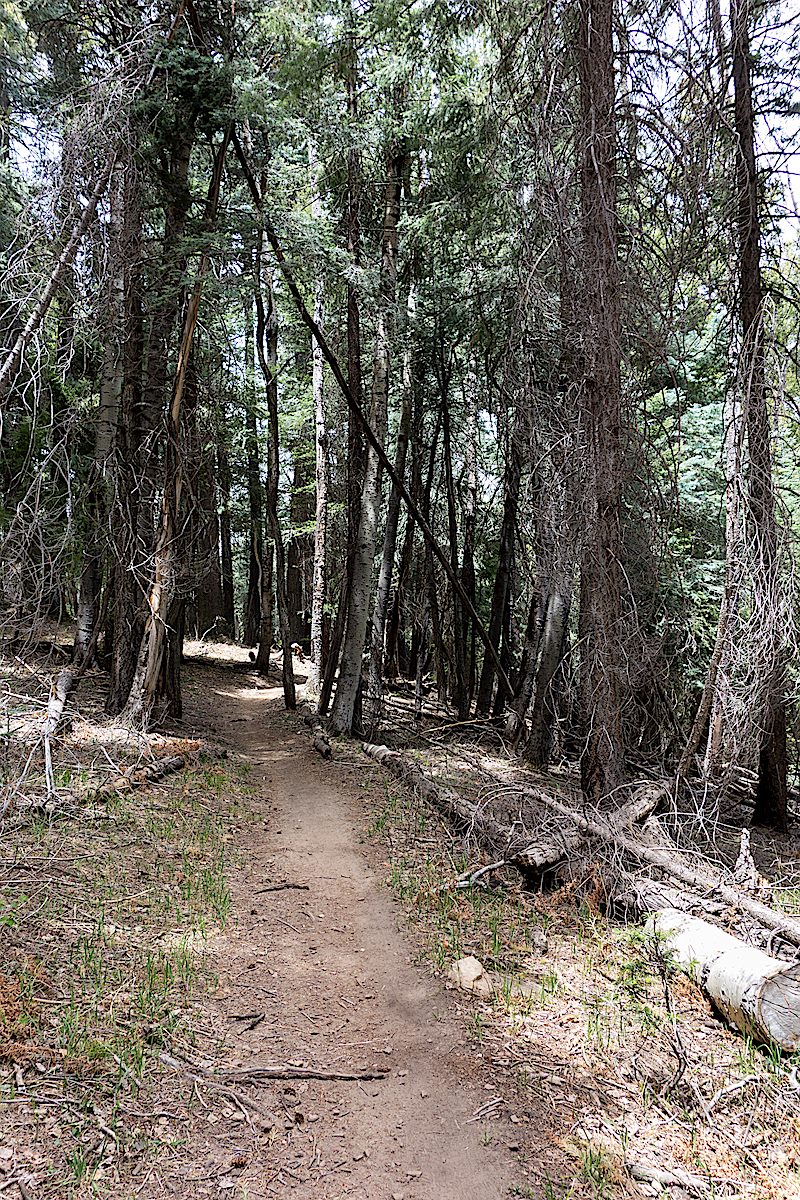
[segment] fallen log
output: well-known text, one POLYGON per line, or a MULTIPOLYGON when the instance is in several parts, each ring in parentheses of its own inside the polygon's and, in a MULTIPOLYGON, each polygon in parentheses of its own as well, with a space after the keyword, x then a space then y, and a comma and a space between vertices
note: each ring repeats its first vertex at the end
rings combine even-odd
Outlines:
POLYGON ((306 714, 303 718, 304 723, 308 726, 312 733, 311 749, 320 754, 323 759, 328 760, 332 759, 333 753, 327 733, 322 723, 316 714, 306 714))
POLYGON ((679 1169, 667 1170, 656 1168, 626 1158, 624 1166, 631 1178, 639 1182, 655 1184, 659 1190, 667 1187, 678 1186, 685 1190, 703 1195, 707 1194, 710 1186, 709 1181, 700 1176, 683 1171, 679 1169))
MULTIPOLYGON (((512 865, 525 873, 538 875, 558 865, 581 847, 587 838, 580 830, 560 829, 547 836, 534 841, 518 836, 455 792, 433 782, 414 761, 385 746, 362 743, 363 752, 388 770, 434 808, 441 812, 452 824, 472 836, 504 864, 512 865)), ((666 790, 648 786, 639 790, 631 802, 620 809, 613 817, 614 828, 624 829, 651 814, 667 794, 666 790)))
POLYGON ((725 881, 721 872, 687 866, 673 851, 663 850, 640 841, 605 819, 578 814, 543 791, 515 788, 524 794, 528 792, 542 804, 570 820, 584 833, 608 844, 616 845, 642 862, 655 867, 662 873, 678 880, 703 894, 706 899, 716 898, 733 908, 749 914, 762 926, 779 933, 787 942, 800 947, 800 920, 770 907, 725 881))
POLYGON ((328 760, 332 759, 332 749, 329 741, 326 735, 320 732, 314 736, 311 745, 313 750, 321 755, 323 759, 328 760))
POLYGON ((780 933, 787 941, 800 946, 800 920, 771 908, 730 884, 712 870, 692 867, 680 859, 678 847, 668 851, 635 836, 629 827, 653 811, 667 790, 649 787, 611 817, 582 815, 540 789, 513 788, 571 821, 576 832, 562 831, 546 844, 511 839, 498 823, 453 791, 437 786, 416 763, 390 748, 363 743, 362 750, 461 828, 475 834, 484 847, 495 853, 505 837, 506 847, 501 861, 524 870, 558 861, 592 837, 615 846, 671 879, 676 879, 701 894, 695 897, 655 880, 639 880, 624 873, 624 899, 647 917, 650 930, 666 939, 679 966, 688 973, 733 1027, 791 1052, 800 1047, 800 964, 776 959, 713 925, 678 909, 698 907, 713 916, 730 906, 755 918, 760 925, 780 933))
POLYGON ((106 782, 89 793, 89 798, 100 800, 123 791, 133 790, 147 783, 157 782, 187 767, 189 763, 189 755, 172 755, 164 757, 137 769, 121 772, 119 776, 106 782))
POLYGON ((761 1042, 772 1043, 791 1053, 800 1047, 800 961, 791 963, 773 958, 707 922, 671 908, 652 913, 646 926, 650 932, 662 939, 679 967, 705 992, 716 1008, 733 1027, 761 1042))
POLYGON ((45 778, 48 799, 54 799, 56 793, 52 757, 51 739, 57 732, 60 724, 64 717, 64 710, 67 700, 76 687, 75 675, 69 668, 60 672, 51 687, 46 716, 42 726, 42 735, 45 764, 45 778))

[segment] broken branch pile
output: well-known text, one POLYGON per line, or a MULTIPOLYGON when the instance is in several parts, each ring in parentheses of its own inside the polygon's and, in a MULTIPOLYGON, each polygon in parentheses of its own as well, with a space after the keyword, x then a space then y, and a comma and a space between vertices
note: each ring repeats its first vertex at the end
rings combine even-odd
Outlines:
POLYGON ((711 923, 688 914, 695 910, 741 913, 794 946, 800 947, 800 920, 771 907, 729 882, 721 869, 709 863, 689 865, 675 845, 667 849, 654 844, 637 824, 651 815, 669 794, 667 785, 639 787, 630 801, 613 814, 591 814, 576 810, 545 791, 496 781, 504 793, 525 797, 562 817, 568 824, 555 835, 532 841, 502 827, 492 816, 453 791, 439 786, 410 758, 388 748, 364 743, 363 752, 387 769, 501 863, 541 876, 594 841, 613 848, 630 869, 618 871, 610 889, 610 900, 623 882, 625 899, 648 917, 648 930, 666 944, 676 965, 692 976, 720 1012, 737 1029, 792 1052, 800 1046, 800 964, 771 957, 711 923), (646 867, 672 882, 634 878, 629 871, 646 867))

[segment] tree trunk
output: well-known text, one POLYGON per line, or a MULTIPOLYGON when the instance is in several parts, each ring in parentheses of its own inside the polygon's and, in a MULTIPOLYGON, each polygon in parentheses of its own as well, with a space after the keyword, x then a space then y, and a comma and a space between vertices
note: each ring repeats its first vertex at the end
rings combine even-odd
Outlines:
MULTIPOLYGON (((374 730, 381 720, 383 703, 384 647, 391 584, 396 552, 401 500, 397 487, 393 485, 390 495, 386 519, 382 558, 376 591, 372 620, 369 675, 368 706, 370 727, 374 730)), ((411 425, 411 383, 408 356, 411 350, 407 348, 406 352, 400 416, 398 426, 395 456, 395 470, 398 477, 404 480, 411 425)), ((409 322, 415 307, 413 284, 409 291, 407 307, 409 322)))
POLYGON ((261 560, 264 532, 257 412, 254 371, 255 367, 251 304, 249 300, 245 306, 245 442, 249 512, 248 565, 247 588, 244 608, 243 641, 246 646, 255 646, 259 639, 261 624, 261 560))
POLYGON ((554 680, 564 655, 571 596, 567 585, 564 591, 552 591, 547 598, 541 636, 541 651, 536 678, 529 737, 525 749, 525 759, 540 769, 547 767, 550 761, 552 742, 552 728, 556 713, 555 698, 553 691, 554 680))
POLYGON ((205 458, 199 465, 197 490, 200 524, 198 539, 198 558, 202 573, 194 598, 194 606, 196 618, 196 635, 201 638, 210 637, 213 641, 222 634, 231 632, 226 628, 219 549, 220 525, 212 462, 209 461, 209 451, 206 447, 205 458))
MULTIPOLYGON (((156 698, 162 669, 171 606, 175 596, 179 563, 177 540, 183 487, 182 437, 181 412, 187 373, 204 283, 209 264, 209 251, 204 250, 200 258, 192 292, 185 315, 168 418, 164 486, 152 581, 148 593, 148 615, 129 697, 122 715, 125 722, 134 727, 148 728, 156 698)), ((210 232, 216 219, 223 166, 231 131, 229 125, 215 154, 204 218, 205 231, 210 232)))
POLYGON ((596 801, 621 785, 624 767, 621 710, 624 688, 625 657, 622 646, 622 551, 621 516, 622 458, 620 347, 620 307, 617 253, 614 54, 613 43, 613 0, 580 0, 577 44, 582 120, 581 124, 583 265, 584 269, 582 369, 580 413, 585 450, 584 539, 582 548, 579 631, 581 648, 581 690, 585 745, 581 760, 582 787, 587 798, 596 801))
MULTIPOLYGON (((475 609, 476 597, 476 580, 474 556, 477 515, 477 459, 478 443, 477 378, 473 367, 468 374, 466 393, 466 488, 463 506, 463 545, 460 578, 471 608, 475 609)), ((465 629, 465 642, 468 646, 465 674, 466 700, 465 705, 468 715, 475 692, 476 676, 476 650, 474 625, 468 621, 466 612, 463 617, 465 629)), ((506 697, 501 693, 498 699, 501 709, 506 697)))
MULTIPOLYGON (((350 410, 348 420, 346 503, 347 523, 347 540, 345 568, 329 653, 322 678, 318 708, 319 715, 327 715, 346 629, 358 535, 360 504, 366 467, 366 442, 362 426, 350 410)), ((361 155, 354 137, 347 154, 347 184, 345 222, 348 257, 352 268, 347 281, 347 378, 348 386, 359 408, 363 407, 359 292, 352 271, 359 266, 361 257, 361 155)), ((348 116, 353 131, 357 128, 358 112, 358 66, 353 13, 351 8, 349 36, 352 44, 345 75, 348 116)))
POLYGON ((262 676, 267 676, 270 668, 270 655, 274 640, 274 605, 273 601, 274 583, 274 547, 271 537, 265 539, 262 553, 261 576, 262 585, 261 604, 261 625, 259 633, 259 644, 256 659, 256 669, 262 676))
MULTIPOLYGON (((312 388, 314 407, 315 451, 315 520, 311 619, 311 657, 306 684, 306 697, 318 696, 324 665, 324 611, 327 582, 328 468, 328 437, 326 425, 324 382, 324 357, 316 338, 312 336, 312 388)), ((318 195, 318 178, 313 153, 310 149, 311 180, 314 197, 312 204, 312 217, 320 218, 321 204, 318 195)), ((314 315, 317 326, 324 329, 324 286, 321 278, 316 286, 314 315)))
POLYGON ((224 408, 222 409, 217 423, 216 442, 217 483, 219 499, 219 513, 220 563, 222 594, 222 613, 228 635, 233 638, 236 634, 235 606, 230 506, 231 496, 231 475, 224 408))
POLYGON ((738 139, 736 173, 738 195, 739 289, 743 365, 739 373, 745 387, 743 402, 749 454, 748 503, 752 527, 754 607, 759 614, 763 641, 763 704, 757 790, 754 820, 785 832, 787 828, 787 773, 785 667, 781 567, 773 475, 765 354, 764 303, 761 263, 761 232, 751 71, 752 60, 749 36, 750 0, 731 0, 731 16, 735 127, 738 139))
POLYGON ((299 432, 293 448, 294 469, 290 500, 290 535, 287 546, 287 576, 286 580, 287 600, 292 641, 308 646, 310 635, 310 616, 308 567, 313 564, 313 537, 307 530, 313 519, 314 511, 310 488, 310 474, 306 440, 309 430, 307 426, 299 432))
MULTIPOLYGON (((512 570, 522 463, 519 443, 521 415, 518 410, 508 444, 505 467, 504 490, 504 507, 501 527, 497 569, 495 575, 488 632, 493 645, 499 649, 502 630, 502 622, 509 590, 512 570)), ((476 708, 480 714, 490 713, 495 677, 495 667, 488 653, 484 658, 477 695, 476 708)))
POLYGON ((84 557, 79 589, 77 622, 74 652, 77 667, 83 665, 90 647, 97 641, 93 638, 97 616, 102 572, 101 532, 106 526, 106 515, 110 498, 110 466, 119 419, 124 381, 124 362, 122 341, 126 312, 124 255, 125 245, 125 207, 124 180, 121 166, 116 166, 111 187, 111 218, 109 228, 110 293, 108 307, 108 324, 104 332, 105 345, 99 387, 99 404, 96 423, 94 453, 87 499, 89 526, 85 540, 84 557))
MULTIPOLYGON (((380 502, 380 462, 374 447, 369 447, 362 491, 358 538, 349 597, 348 612, 339 677, 331 717, 332 728, 341 733, 353 733, 356 704, 362 677, 362 663, 368 620, 371 576, 376 543, 380 502)), ((372 387, 371 424, 380 445, 384 443, 387 415, 391 340, 396 286, 398 229, 405 150, 398 145, 392 149, 387 162, 388 176, 385 191, 379 304, 376 329, 372 387)))
POLYGON ((111 526, 113 572, 107 582, 111 595, 106 640, 110 672, 106 706, 107 715, 115 715, 122 711, 130 691, 143 624, 140 614, 141 590, 137 574, 141 556, 138 538, 141 498, 140 489, 145 431, 142 389, 143 380, 144 336, 141 259, 142 227, 141 198, 136 188, 134 171, 126 171, 124 177, 124 318, 121 332, 122 382, 118 425, 114 432, 113 499, 115 518, 111 526))
MULTIPOLYGON (((407 590, 412 576, 416 523, 412 514, 408 511, 396 587, 387 629, 386 662, 386 674, 393 678, 402 673, 416 676, 416 666, 410 663, 405 639, 406 625, 407 590)), ((417 352, 413 330, 409 330, 409 380, 412 408, 411 447, 412 451, 410 491, 415 504, 419 506, 422 502, 422 478, 424 419, 424 408, 420 385, 420 356, 417 352)), ((412 620, 412 641, 419 627, 419 620, 412 620)), ((433 440, 438 440, 438 426, 433 440)), ((415 588, 417 595, 421 589, 415 588)))
POLYGON ((142 199, 135 187, 135 171, 125 172, 131 199, 126 207, 128 222, 126 304, 130 310, 127 328, 125 374, 116 503, 129 514, 130 527, 122 536, 122 522, 115 522, 115 533, 127 539, 115 548, 112 664, 106 710, 111 715, 120 714, 126 707, 132 688, 147 617, 147 589, 154 572, 154 521, 156 489, 156 432, 162 419, 167 385, 170 346, 181 303, 188 264, 185 239, 186 224, 192 199, 188 184, 191 153, 195 135, 193 122, 182 124, 171 148, 159 275, 161 284, 146 338, 144 333, 141 267, 142 199), (145 341, 148 347, 145 369, 145 341))
MULTIPOLYGON (((259 244, 256 257, 256 303, 257 321, 256 344, 259 362, 265 383, 267 400, 269 428, 267 479, 267 507, 271 536, 274 549, 275 583, 282 654, 282 672, 285 707, 292 710, 296 707, 296 698, 291 647, 291 635, 286 591, 284 546, 279 516, 279 438, 277 370, 278 352, 278 323, 271 283, 268 279, 266 294, 268 303, 265 307, 262 286, 261 248, 259 244)), ((268 634, 271 643, 271 631, 262 630, 268 634)))
POLYGON ((506 723, 506 733, 511 739, 514 746, 518 745, 525 732, 525 721, 534 691, 542 632, 547 603, 543 582, 540 576, 532 593, 529 605, 522 655, 515 692, 509 707, 506 723))
MULTIPOLYGON (((452 625, 453 629, 452 648, 451 696, 459 720, 465 720, 469 718, 470 706, 466 680, 467 660, 467 640, 463 606, 460 598, 454 591, 449 598, 452 608, 452 625)), ((449 555, 453 574, 459 574, 458 531, 452 461, 452 446, 450 426, 449 391, 448 372, 442 372, 440 378, 443 444, 449 539, 449 555)))

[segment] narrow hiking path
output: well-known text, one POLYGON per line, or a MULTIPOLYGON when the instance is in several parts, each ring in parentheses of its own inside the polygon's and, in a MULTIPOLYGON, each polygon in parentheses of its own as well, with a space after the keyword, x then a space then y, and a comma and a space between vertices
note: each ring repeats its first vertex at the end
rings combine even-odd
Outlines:
POLYGON ((224 1068, 235 1069, 276 1062, 301 1062, 341 1070, 376 1066, 389 1072, 381 1081, 272 1083, 256 1094, 268 1109, 281 1109, 291 1134, 263 1142, 236 1180, 240 1192, 253 1200, 267 1196, 424 1200, 491 1200, 507 1195, 518 1176, 515 1127, 495 1124, 490 1145, 472 1115, 492 1095, 480 1073, 444 987, 414 964, 415 948, 400 930, 404 915, 383 887, 364 848, 364 808, 352 771, 322 761, 312 752, 296 717, 284 713, 280 688, 249 673, 195 662, 189 675, 184 723, 234 749, 251 764, 257 820, 240 825, 234 834, 239 864, 229 874, 234 906, 227 927, 212 943, 219 987, 202 1008, 206 1025, 226 1030, 224 1068), (300 886, 265 891, 283 883, 300 886))

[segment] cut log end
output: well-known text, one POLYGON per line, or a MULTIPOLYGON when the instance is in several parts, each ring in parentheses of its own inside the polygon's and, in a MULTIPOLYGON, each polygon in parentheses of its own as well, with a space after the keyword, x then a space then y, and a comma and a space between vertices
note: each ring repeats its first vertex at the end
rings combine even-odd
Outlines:
POLYGON ((665 941, 677 965, 700 986, 724 1018, 736 1029, 764 1043, 771 1043, 790 1053, 800 1048, 800 963, 791 963, 774 958, 709 923, 675 910, 667 909, 653 914, 648 921, 649 929, 665 941))

